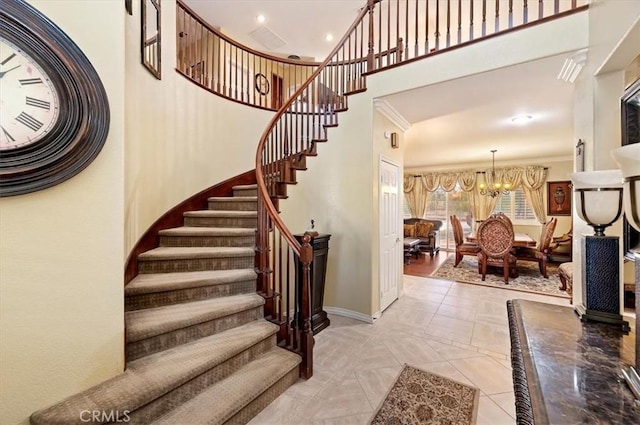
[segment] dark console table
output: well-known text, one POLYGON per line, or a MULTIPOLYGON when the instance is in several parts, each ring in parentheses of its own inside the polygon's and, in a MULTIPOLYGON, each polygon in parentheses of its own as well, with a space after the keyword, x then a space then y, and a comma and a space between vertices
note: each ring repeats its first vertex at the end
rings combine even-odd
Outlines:
MULTIPOLYGON (((327 260, 329 245, 330 234, 320 234, 311 238, 310 244, 313 249, 313 258, 310 271, 311 281, 311 327, 314 335, 330 325, 330 321, 326 313, 323 309, 323 305, 327 260)), ((296 280, 301 286, 302 265, 298 260, 296 267, 296 280)), ((302 243, 303 234, 294 235, 299 242, 302 243)), ((300 306, 301 302, 302 293, 298 290, 298 302, 300 306)))
POLYGON ((524 300, 512 300, 507 302, 511 339, 511 355, 516 402, 517 424, 555 425, 590 424, 625 425, 640 424, 640 408, 635 404, 633 394, 623 379, 619 378, 621 365, 635 365, 635 334, 623 332, 619 326, 595 322, 581 322, 572 308, 524 300))

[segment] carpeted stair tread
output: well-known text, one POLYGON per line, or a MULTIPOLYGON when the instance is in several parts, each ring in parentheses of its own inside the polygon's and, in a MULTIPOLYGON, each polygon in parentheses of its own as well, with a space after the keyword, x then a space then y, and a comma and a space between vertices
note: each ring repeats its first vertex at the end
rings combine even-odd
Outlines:
POLYGON ((232 197, 210 197, 209 196, 208 201, 214 201, 235 202, 246 202, 257 201, 257 196, 234 196, 232 197))
POLYGON ((257 211, 246 211, 224 210, 198 210, 196 211, 189 211, 184 213, 185 218, 186 217, 209 218, 213 217, 236 218, 252 218, 257 217, 257 211))
POLYGON ((255 235, 255 229, 247 228, 233 228, 211 227, 195 227, 183 226, 181 227, 173 228, 162 230, 157 233, 161 236, 235 236, 251 236, 255 235))
POLYGON ((223 297, 146 309, 125 312, 126 334, 126 342, 133 342, 159 335, 183 328, 255 308, 264 304, 264 298, 254 293, 223 297))
POLYGON ((256 279, 256 272, 252 269, 232 269, 228 270, 203 271, 187 272, 165 273, 140 274, 129 283, 125 288, 125 296, 162 292, 228 283, 232 282, 256 279))
POLYGON ((283 349, 276 347, 265 354, 249 363, 229 377, 217 383, 190 400, 150 424, 157 425, 195 424, 201 425, 208 424, 222 424, 260 395, 299 364, 302 360, 298 355, 283 349))
POLYGON ((34 413, 31 417, 31 424, 36 425, 81 424, 80 413, 86 410, 91 411, 96 410, 108 412, 115 411, 134 411, 203 373, 215 367, 259 342, 277 333, 277 326, 264 320, 258 320, 239 327, 194 341, 183 345, 130 362, 124 372, 104 382, 66 399, 52 406, 34 413))
POLYGON ((140 254, 138 258, 139 261, 173 260, 182 259, 206 258, 219 257, 237 257, 254 256, 255 252, 253 247, 158 247, 140 254))
POLYGON ((250 184, 248 185, 237 185, 232 187, 232 190, 246 190, 257 189, 257 184, 250 184))

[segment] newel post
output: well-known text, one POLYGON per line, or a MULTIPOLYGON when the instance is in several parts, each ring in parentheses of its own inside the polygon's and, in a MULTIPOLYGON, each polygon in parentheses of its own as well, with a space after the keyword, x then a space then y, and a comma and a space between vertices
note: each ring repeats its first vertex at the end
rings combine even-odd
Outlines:
POLYGON ((306 231, 302 239, 302 244, 300 254, 300 260, 302 264, 302 302, 300 314, 302 315, 301 350, 302 352, 301 376, 307 379, 313 376, 313 348, 314 342, 311 327, 311 303, 310 266, 313 256, 313 247, 310 245, 311 235, 306 231))

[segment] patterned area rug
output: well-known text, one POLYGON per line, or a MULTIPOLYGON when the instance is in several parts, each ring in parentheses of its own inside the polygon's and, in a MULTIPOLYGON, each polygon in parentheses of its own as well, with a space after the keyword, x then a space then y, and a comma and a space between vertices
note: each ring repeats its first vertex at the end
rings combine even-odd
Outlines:
POLYGON ((502 269, 488 269, 485 282, 481 280, 481 276, 478 270, 477 258, 473 257, 464 257, 458 267, 453 267, 454 261, 454 257, 448 259, 430 276, 439 278, 461 282, 502 288, 526 292, 538 293, 565 298, 571 298, 566 292, 559 289, 561 284, 558 275, 558 265, 554 264, 547 264, 548 279, 543 278, 539 271, 538 264, 533 262, 519 262, 517 265, 519 277, 509 279, 509 284, 505 285, 502 273, 502 269))
POLYGON ((480 389, 467 386, 447 378, 405 365, 399 376, 379 408, 374 415, 370 424, 375 425, 411 425, 415 424, 452 425, 475 425, 480 389))

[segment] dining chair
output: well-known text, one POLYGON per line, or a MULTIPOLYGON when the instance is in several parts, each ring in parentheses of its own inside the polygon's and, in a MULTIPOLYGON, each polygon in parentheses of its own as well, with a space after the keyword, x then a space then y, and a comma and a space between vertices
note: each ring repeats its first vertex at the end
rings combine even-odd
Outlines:
POLYGON ((540 238, 536 247, 519 247, 516 251, 517 260, 523 261, 538 262, 540 273, 544 278, 548 278, 547 269, 548 255, 549 255, 551 243, 557 222, 557 218, 552 218, 542 227, 540 238))
POLYGON ((456 244, 455 256, 455 260, 454 267, 457 267, 465 255, 469 255, 476 256, 480 250, 477 244, 468 242, 465 242, 463 229, 460 221, 455 214, 450 216, 450 220, 454 236, 455 246, 456 244))
POLYGON ((512 226, 504 220, 498 217, 493 216, 484 221, 477 230, 477 240, 480 251, 477 255, 478 259, 480 272, 484 281, 486 277, 487 269, 490 266, 503 268, 504 283, 508 284, 510 276, 514 278, 518 276, 517 269, 517 259, 511 252, 513 246, 514 234, 512 226))

